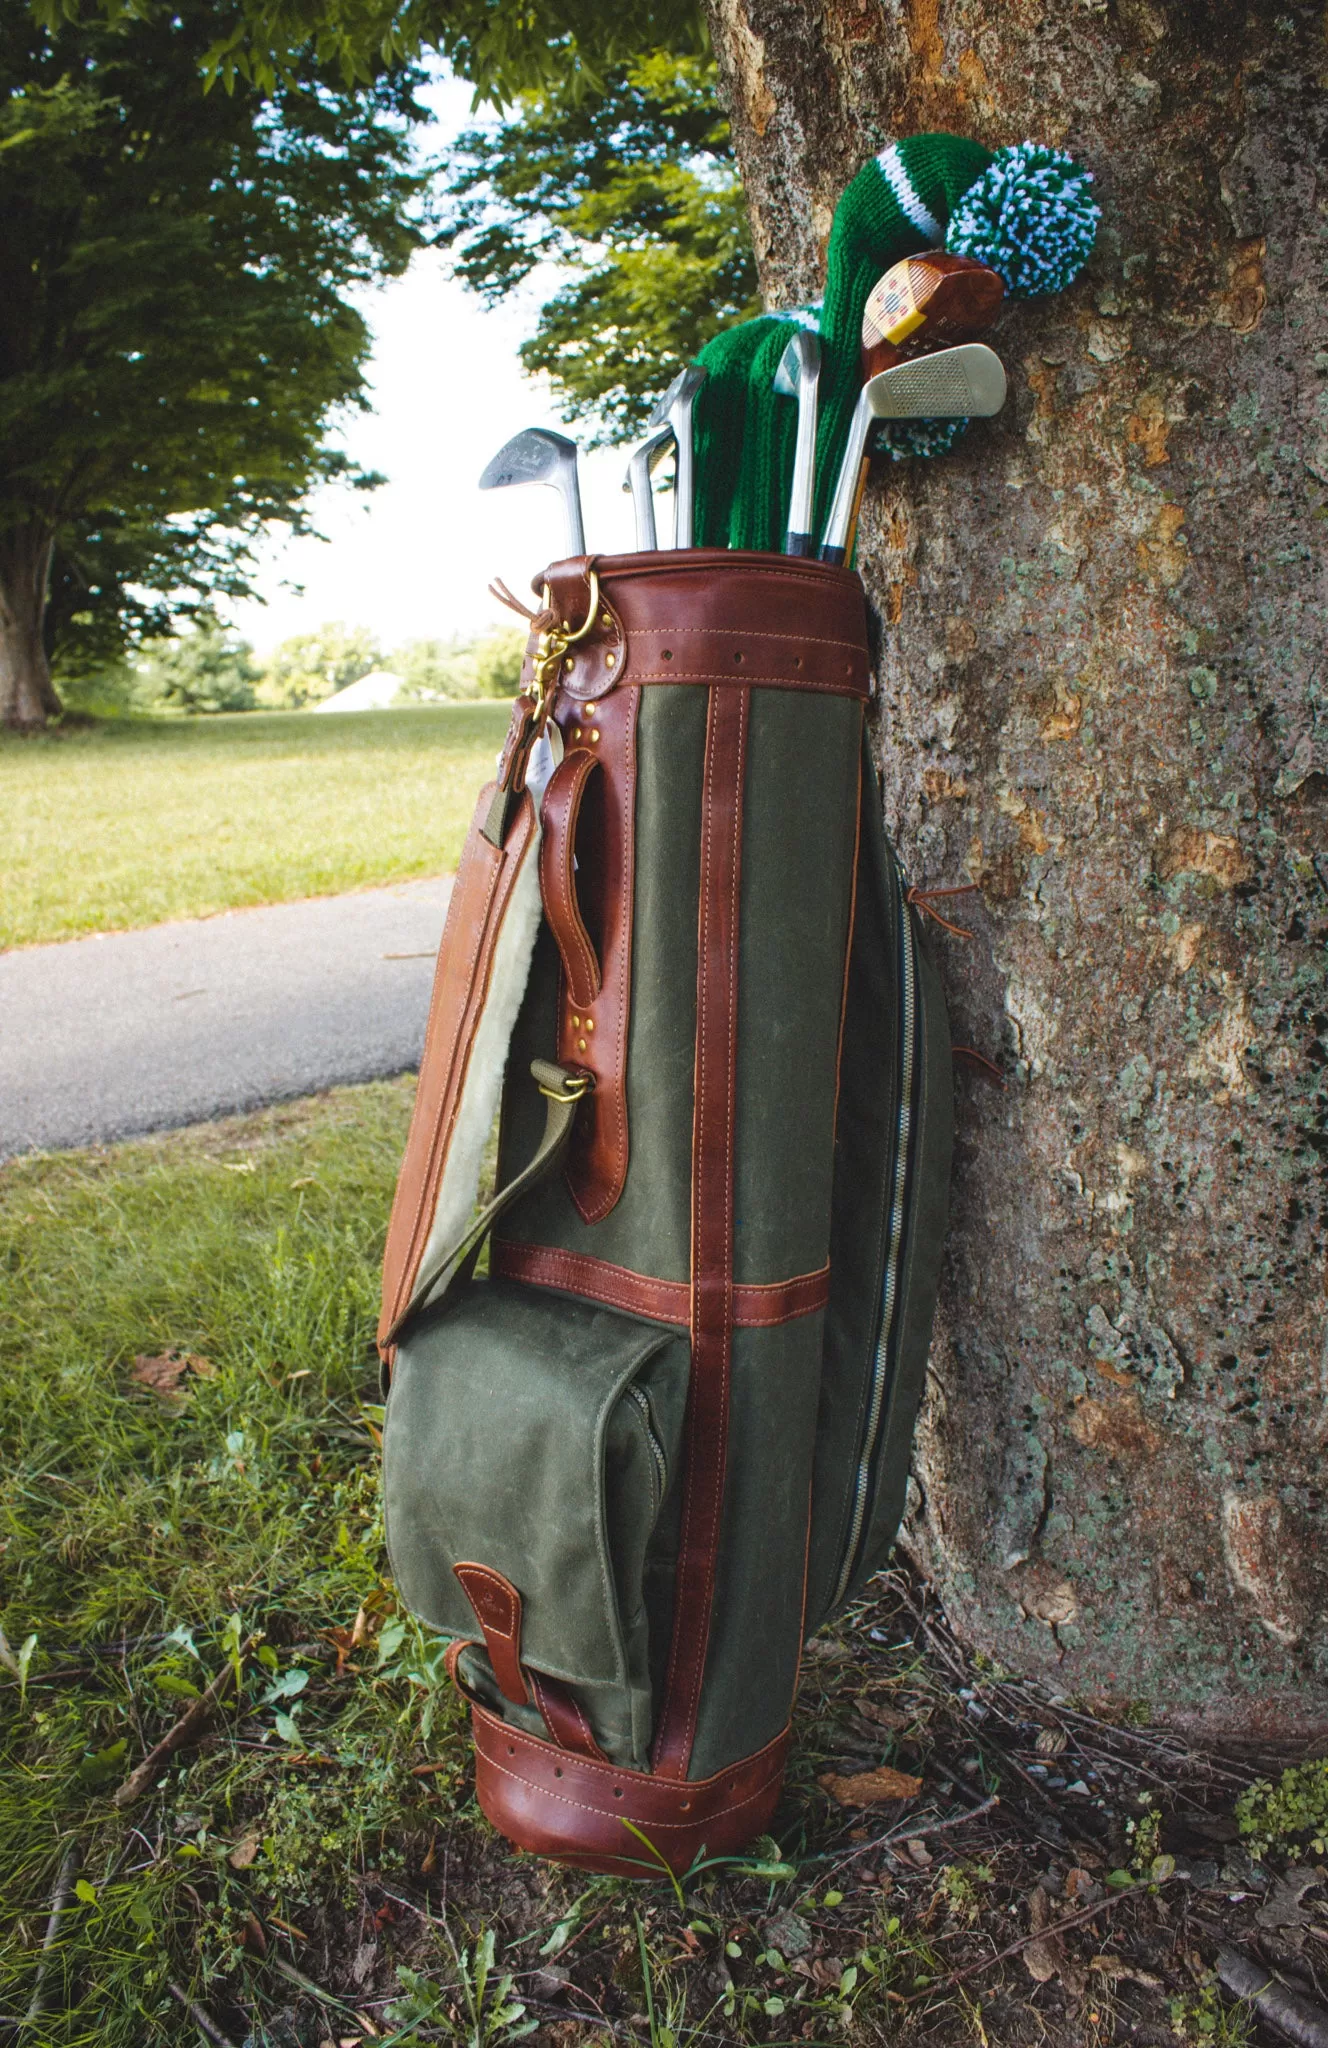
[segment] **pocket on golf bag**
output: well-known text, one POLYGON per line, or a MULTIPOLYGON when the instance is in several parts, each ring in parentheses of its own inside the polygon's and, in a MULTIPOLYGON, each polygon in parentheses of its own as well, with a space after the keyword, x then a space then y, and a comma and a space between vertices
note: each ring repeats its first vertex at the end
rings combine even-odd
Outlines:
POLYGON ((461 1675, 468 1689, 513 1726, 560 1741, 554 1707, 588 1723, 597 1750, 623 1767, 647 1769, 655 1702, 668 1652, 680 1502, 678 1483, 691 1347, 685 1332, 503 1281, 476 1281, 419 1321, 399 1345, 383 1431, 387 1543, 396 1586, 413 1613, 446 1635, 476 1639, 461 1654, 461 1675))

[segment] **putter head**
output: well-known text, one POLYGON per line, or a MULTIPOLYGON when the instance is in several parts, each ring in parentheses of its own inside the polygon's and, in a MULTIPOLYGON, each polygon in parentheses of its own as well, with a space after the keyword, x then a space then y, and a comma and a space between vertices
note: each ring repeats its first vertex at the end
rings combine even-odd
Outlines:
POLYGON ((821 350, 818 335, 808 330, 799 330, 790 339, 783 353, 773 381, 773 388, 778 395, 797 398, 803 380, 819 377, 821 350))
POLYGON ((988 417, 1000 411, 1006 396, 1006 375, 998 355, 981 343, 970 343, 914 358, 880 372, 863 387, 862 401, 868 414, 879 419, 988 417))
POLYGON ((700 366, 693 364, 685 368, 673 381, 658 401, 647 422, 648 429, 652 430, 672 422, 675 411, 690 407, 708 372, 700 366))

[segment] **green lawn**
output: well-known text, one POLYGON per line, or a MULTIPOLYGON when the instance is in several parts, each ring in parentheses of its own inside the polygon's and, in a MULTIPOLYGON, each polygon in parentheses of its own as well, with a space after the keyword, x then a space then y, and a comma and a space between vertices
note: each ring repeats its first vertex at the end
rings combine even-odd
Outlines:
POLYGON ((502 701, 350 715, 283 713, 101 721, 35 737, 0 736, 0 948, 337 891, 447 870, 456 864, 479 786, 491 774, 510 711, 502 701))

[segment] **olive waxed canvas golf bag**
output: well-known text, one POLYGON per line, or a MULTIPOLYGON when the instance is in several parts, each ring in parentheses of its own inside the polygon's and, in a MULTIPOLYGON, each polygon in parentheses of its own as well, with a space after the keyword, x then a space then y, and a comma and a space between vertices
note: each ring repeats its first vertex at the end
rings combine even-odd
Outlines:
POLYGON ((871 684, 862 587, 853 571, 765 553, 702 549, 561 561, 550 570, 498 779, 482 794, 451 898, 410 1134, 388 1235, 380 1338, 389 1385, 384 1452, 388 1547, 401 1598, 452 1643, 448 1664, 472 1706, 480 1805, 513 1843, 571 1863, 640 1874, 651 1866, 637 1829, 676 1870, 768 1830, 780 1793, 801 1645, 886 1560, 901 1510, 941 1258, 951 1137, 950 1045, 939 987, 891 847, 863 728, 871 684), (498 1194, 475 1220, 475 1187, 501 1093, 498 1194))

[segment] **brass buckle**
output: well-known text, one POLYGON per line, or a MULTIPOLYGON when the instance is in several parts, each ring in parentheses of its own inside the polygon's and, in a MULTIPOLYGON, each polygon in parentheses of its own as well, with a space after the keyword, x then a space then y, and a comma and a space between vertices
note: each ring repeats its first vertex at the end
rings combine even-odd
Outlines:
MULTIPOLYGON (((593 566, 588 571, 590 596, 585 620, 574 632, 568 625, 555 625, 541 631, 537 639, 531 683, 526 693, 532 701, 532 738, 538 738, 547 725, 563 661, 569 649, 584 639, 594 625, 599 610, 599 581, 597 571, 593 566)), ((550 588, 546 582, 543 595, 543 608, 549 610, 552 603, 550 588)))
POLYGON ((593 1087, 593 1076, 587 1072, 567 1073, 560 1087, 556 1088, 544 1082, 537 1082, 540 1093, 553 1101, 566 1104, 580 1101, 593 1087))

